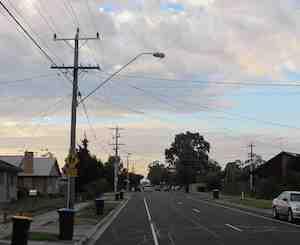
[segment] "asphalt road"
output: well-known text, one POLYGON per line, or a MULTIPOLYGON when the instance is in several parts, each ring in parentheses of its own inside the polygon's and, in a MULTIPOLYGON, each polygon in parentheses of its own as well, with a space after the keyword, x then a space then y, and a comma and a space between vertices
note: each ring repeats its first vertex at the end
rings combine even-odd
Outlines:
POLYGON ((215 245, 231 244, 248 245, 258 244, 271 245, 294 244, 300 241, 300 226, 290 224, 280 221, 279 222, 271 218, 245 212, 237 209, 225 207, 202 199, 200 195, 191 194, 187 194, 180 192, 148 192, 146 193, 136 193, 117 217, 99 239, 96 244, 125 245, 154 245, 163 244, 178 245, 194 245, 198 244, 215 245))

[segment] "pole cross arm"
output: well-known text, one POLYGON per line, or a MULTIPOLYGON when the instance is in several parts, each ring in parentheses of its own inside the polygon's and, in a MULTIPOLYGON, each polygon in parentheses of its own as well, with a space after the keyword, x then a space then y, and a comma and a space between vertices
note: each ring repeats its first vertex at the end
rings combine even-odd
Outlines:
MULTIPOLYGON (((98 69, 96 70, 101 70, 100 66, 98 65, 96 66, 78 66, 77 69, 87 70, 98 69)), ((72 66, 55 66, 57 65, 53 66, 55 65, 51 66, 51 69, 73 69, 76 67, 72 66)))

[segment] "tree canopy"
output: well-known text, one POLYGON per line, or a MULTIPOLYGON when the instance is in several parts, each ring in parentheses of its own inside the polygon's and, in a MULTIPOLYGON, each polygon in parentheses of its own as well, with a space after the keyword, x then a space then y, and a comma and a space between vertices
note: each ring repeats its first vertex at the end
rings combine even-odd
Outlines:
POLYGON ((176 135, 174 140, 171 144, 171 147, 165 150, 165 157, 167 162, 172 166, 176 168, 177 178, 177 182, 181 183, 186 185, 186 192, 189 188, 189 184, 196 180, 196 175, 200 175, 205 176, 209 170, 208 154, 210 150, 210 143, 204 139, 204 137, 197 132, 193 133, 188 131, 185 133, 181 133, 176 135))

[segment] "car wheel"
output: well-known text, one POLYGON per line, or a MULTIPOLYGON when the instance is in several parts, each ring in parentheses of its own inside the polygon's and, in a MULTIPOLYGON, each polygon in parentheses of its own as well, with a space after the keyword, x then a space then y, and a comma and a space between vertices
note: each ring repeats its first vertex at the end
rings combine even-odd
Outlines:
POLYGON ((273 213, 272 211, 273 215, 273 218, 278 219, 279 217, 279 215, 276 207, 273 207, 273 213))
POLYGON ((288 222, 291 222, 292 223, 294 219, 293 220, 293 215, 292 210, 289 210, 288 213, 288 222))

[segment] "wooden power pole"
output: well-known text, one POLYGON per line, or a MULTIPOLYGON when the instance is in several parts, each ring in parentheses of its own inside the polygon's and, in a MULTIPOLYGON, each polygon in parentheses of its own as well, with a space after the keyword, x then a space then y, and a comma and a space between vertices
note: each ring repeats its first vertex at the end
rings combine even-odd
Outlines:
MULTIPOLYGON (((74 62, 73 66, 51 66, 52 69, 62 69, 66 70, 71 69, 73 70, 73 83, 72 98, 71 121, 70 143, 69 156, 72 156, 72 159, 75 159, 76 151, 76 118, 78 102, 78 70, 88 70, 95 69, 99 70, 100 69, 99 65, 95 66, 82 66, 78 65, 79 63, 79 41, 97 40, 101 38, 99 38, 99 33, 96 34, 96 37, 79 37, 79 28, 77 28, 76 33, 74 38, 57 38, 56 34, 54 34, 54 41, 63 41, 65 42, 74 41, 74 62)), ((68 177, 67 199, 66 203, 68 208, 73 208, 75 200, 75 176, 71 176, 67 173, 68 177)))

